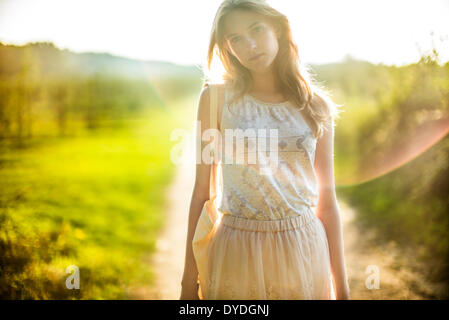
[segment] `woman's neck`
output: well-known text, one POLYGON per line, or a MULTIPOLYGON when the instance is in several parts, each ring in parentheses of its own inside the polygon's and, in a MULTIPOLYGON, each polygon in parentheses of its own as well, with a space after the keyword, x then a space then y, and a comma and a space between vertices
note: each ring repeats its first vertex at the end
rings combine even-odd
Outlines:
POLYGON ((253 81, 252 86, 249 90, 249 93, 259 99, 272 102, 283 101, 286 99, 279 87, 272 72, 253 74, 253 81))
POLYGON ((272 72, 264 72, 266 73, 261 73, 253 74, 253 81, 252 86, 250 89, 250 93, 258 94, 263 95, 277 95, 280 93, 274 76, 272 72))

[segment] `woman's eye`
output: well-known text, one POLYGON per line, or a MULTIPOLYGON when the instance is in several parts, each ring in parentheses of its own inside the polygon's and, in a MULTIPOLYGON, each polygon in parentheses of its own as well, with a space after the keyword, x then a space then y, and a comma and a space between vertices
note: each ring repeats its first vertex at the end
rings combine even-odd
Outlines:
POLYGON ((235 37, 231 39, 232 44, 233 43, 236 43, 239 39, 239 37, 235 37))
POLYGON ((259 26, 253 29, 253 30, 257 32, 261 31, 262 29, 263 28, 259 26))

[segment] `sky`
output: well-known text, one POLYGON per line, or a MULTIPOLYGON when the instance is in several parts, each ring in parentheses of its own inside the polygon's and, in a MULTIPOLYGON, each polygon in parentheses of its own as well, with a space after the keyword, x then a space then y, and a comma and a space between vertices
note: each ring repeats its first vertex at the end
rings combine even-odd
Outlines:
MULTIPOLYGON (((21 0, 0 0, 0 41, 6 44, 23 44, 33 41, 52 41, 57 47, 77 52, 107 52, 115 55, 144 60, 162 60, 182 64, 205 64, 212 22, 221 0, 21 0)), ((318 0, 273 0, 267 2, 289 17, 293 35, 299 49, 300 58, 307 63, 330 63, 340 61, 347 55, 375 63, 402 65, 418 61, 421 52, 428 52, 434 47, 438 50, 442 63, 449 59, 449 0, 340 0, 336 1, 318 0)))

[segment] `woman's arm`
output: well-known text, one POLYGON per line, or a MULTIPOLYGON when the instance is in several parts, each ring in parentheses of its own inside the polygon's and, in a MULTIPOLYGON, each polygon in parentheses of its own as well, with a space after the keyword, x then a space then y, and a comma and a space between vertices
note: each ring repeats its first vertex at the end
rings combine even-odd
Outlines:
MULTIPOLYGON (((192 243, 194 234, 203 205, 209 198, 210 170, 210 164, 203 163, 200 159, 196 159, 196 177, 190 204, 186 245, 185 262, 184 271, 182 279, 182 290, 180 299, 198 299, 197 284, 198 272, 193 252, 192 243)), ((210 128, 210 118, 209 109, 210 103, 209 92, 209 88, 205 87, 200 94, 197 116, 197 120, 201 125, 201 129, 200 136, 195 136, 196 148, 201 148, 201 151, 194 154, 201 156, 204 145, 200 138, 204 131, 210 128)), ((195 134, 197 132, 195 127, 195 134)))
POLYGON ((323 135, 317 142, 314 165, 319 187, 319 200, 317 210, 317 217, 321 220, 326 231, 328 240, 331 264, 331 269, 334 281, 334 285, 336 292, 336 299, 349 299, 349 288, 346 275, 342 233, 342 229, 338 204, 335 189, 333 157, 334 147, 334 130, 333 125, 329 125, 323 135))

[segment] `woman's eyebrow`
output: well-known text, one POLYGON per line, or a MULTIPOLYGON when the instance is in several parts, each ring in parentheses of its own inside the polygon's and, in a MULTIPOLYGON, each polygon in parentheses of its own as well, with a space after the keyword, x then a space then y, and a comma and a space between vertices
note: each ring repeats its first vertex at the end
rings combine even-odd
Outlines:
MULTIPOLYGON (((259 21, 257 21, 253 23, 246 29, 249 29, 253 26, 261 22, 259 21)), ((229 38, 234 35, 237 35, 234 33, 230 34, 229 34, 225 36, 225 38, 229 38)))

